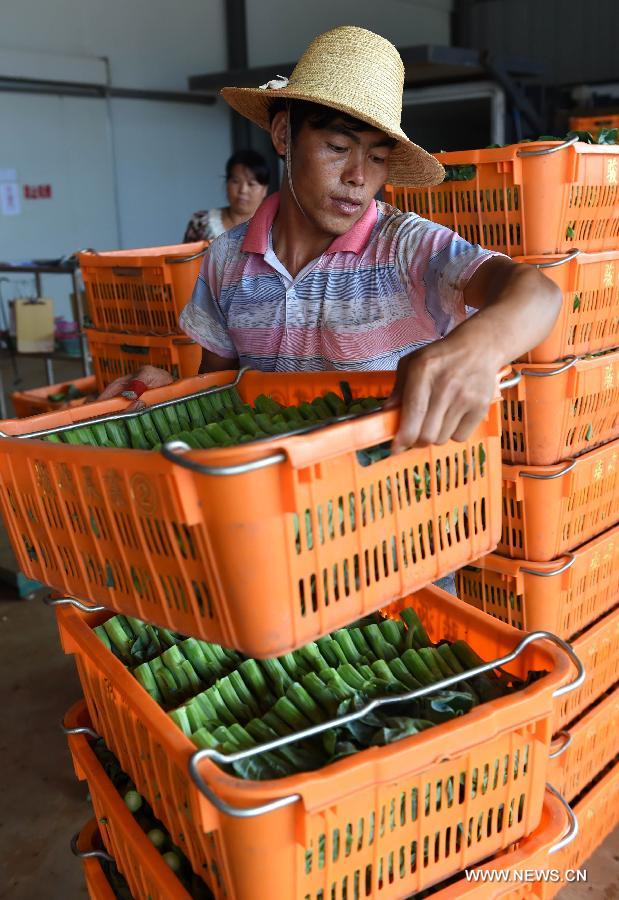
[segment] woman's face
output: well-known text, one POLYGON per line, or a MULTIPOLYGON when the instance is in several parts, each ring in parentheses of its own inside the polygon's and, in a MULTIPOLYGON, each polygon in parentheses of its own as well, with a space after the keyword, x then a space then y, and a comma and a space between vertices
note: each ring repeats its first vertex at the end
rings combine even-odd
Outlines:
POLYGON ((267 186, 259 183, 251 169, 237 163, 232 169, 227 182, 227 193, 229 205, 232 212, 238 216, 251 217, 255 212, 267 193, 267 186))

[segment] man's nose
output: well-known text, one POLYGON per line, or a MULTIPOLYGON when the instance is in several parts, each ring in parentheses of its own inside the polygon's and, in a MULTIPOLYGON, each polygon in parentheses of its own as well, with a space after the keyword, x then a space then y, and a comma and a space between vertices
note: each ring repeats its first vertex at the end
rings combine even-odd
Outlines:
POLYGON ((365 179, 365 166, 363 158, 353 158, 352 155, 343 173, 343 182, 359 186, 364 185, 365 179))

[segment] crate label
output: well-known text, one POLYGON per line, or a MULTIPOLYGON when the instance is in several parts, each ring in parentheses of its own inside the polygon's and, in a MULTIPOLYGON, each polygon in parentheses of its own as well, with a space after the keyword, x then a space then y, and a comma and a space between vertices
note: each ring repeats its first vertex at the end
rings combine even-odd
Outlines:
POLYGON ((59 486, 61 490, 73 496, 76 496, 76 491, 73 473, 67 464, 64 463, 59 466, 59 486))
POLYGON ((604 268, 603 281, 603 285, 605 288, 609 288, 613 286, 614 282, 615 268, 614 263, 610 262, 605 264, 604 268))
POLYGON ((618 184, 618 162, 616 158, 612 157, 607 160, 607 180, 608 184, 618 184))
POLYGON ((44 494, 55 494, 47 466, 37 461, 34 466, 37 482, 44 494))
POLYGON ((128 505, 123 488, 123 482, 117 471, 112 470, 105 473, 104 479, 106 484, 106 488, 110 499, 115 508, 126 509, 128 505))
POLYGON ((598 481, 602 478, 604 469, 603 462, 599 461, 594 467, 593 476, 594 481, 598 481))
POLYGON ((615 368, 613 364, 610 364, 605 367, 604 372, 604 388, 607 389, 613 388, 615 384, 615 368))
POLYGON ((607 546, 606 550, 603 557, 603 561, 606 562, 612 559, 614 555, 614 542, 610 542, 607 546))
POLYGON ((131 478, 131 489, 133 497, 142 514, 149 516, 153 515, 158 509, 158 504, 157 493, 152 482, 148 477, 141 473, 135 473, 131 478))
POLYGON ((600 558, 599 553, 596 553, 592 558, 590 564, 590 569, 592 570, 596 570, 599 568, 600 564, 600 558))

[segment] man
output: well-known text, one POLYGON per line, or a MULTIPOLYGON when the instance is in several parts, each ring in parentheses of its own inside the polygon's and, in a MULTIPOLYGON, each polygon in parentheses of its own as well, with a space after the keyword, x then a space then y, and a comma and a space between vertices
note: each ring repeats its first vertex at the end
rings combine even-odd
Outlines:
MULTIPOLYGON (((209 249, 192 298, 180 317, 181 328, 204 348, 200 373, 236 368, 241 364, 268 371, 397 369, 396 387, 390 402, 402 406, 399 430, 392 447, 394 453, 411 446, 465 439, 488 411, 500 369, 542 341, 551 331, 563 300, 557 287, 536 270, 467 243, 450 230, 373 200, 383 184, 432 185, 444 179, 442 165, 407 138, 400 128, 404 68, 396 49, 382 37, 356 27, 339 27, 318 37, 305 52, 289 80, 280 76, 258 89, 226 88, 221 94, 233 108, 270 132, 275 149, 286 163, 280 192, 265 200, 248 224, 238 226, 216 240, 209 249)), ((171 382, 169 374, 148 366, 134 376, 150 389, 171 382)), ((106 398, 125 391, 131 378, 114 381, 101 396, 106 398)))

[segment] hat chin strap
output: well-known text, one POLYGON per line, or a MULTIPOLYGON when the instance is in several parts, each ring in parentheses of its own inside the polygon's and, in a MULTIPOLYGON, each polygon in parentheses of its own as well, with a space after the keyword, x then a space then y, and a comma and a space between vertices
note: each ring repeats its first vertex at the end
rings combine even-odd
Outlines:
POLYGON ((285 159, 287 178, 289 189, 298 208, 304 217, 308 218, 298 199, 293 185, 291 167, 291 148, 292 142, 291 127, 290 104, 288 101, 287 106, 287 126, 285 159))

